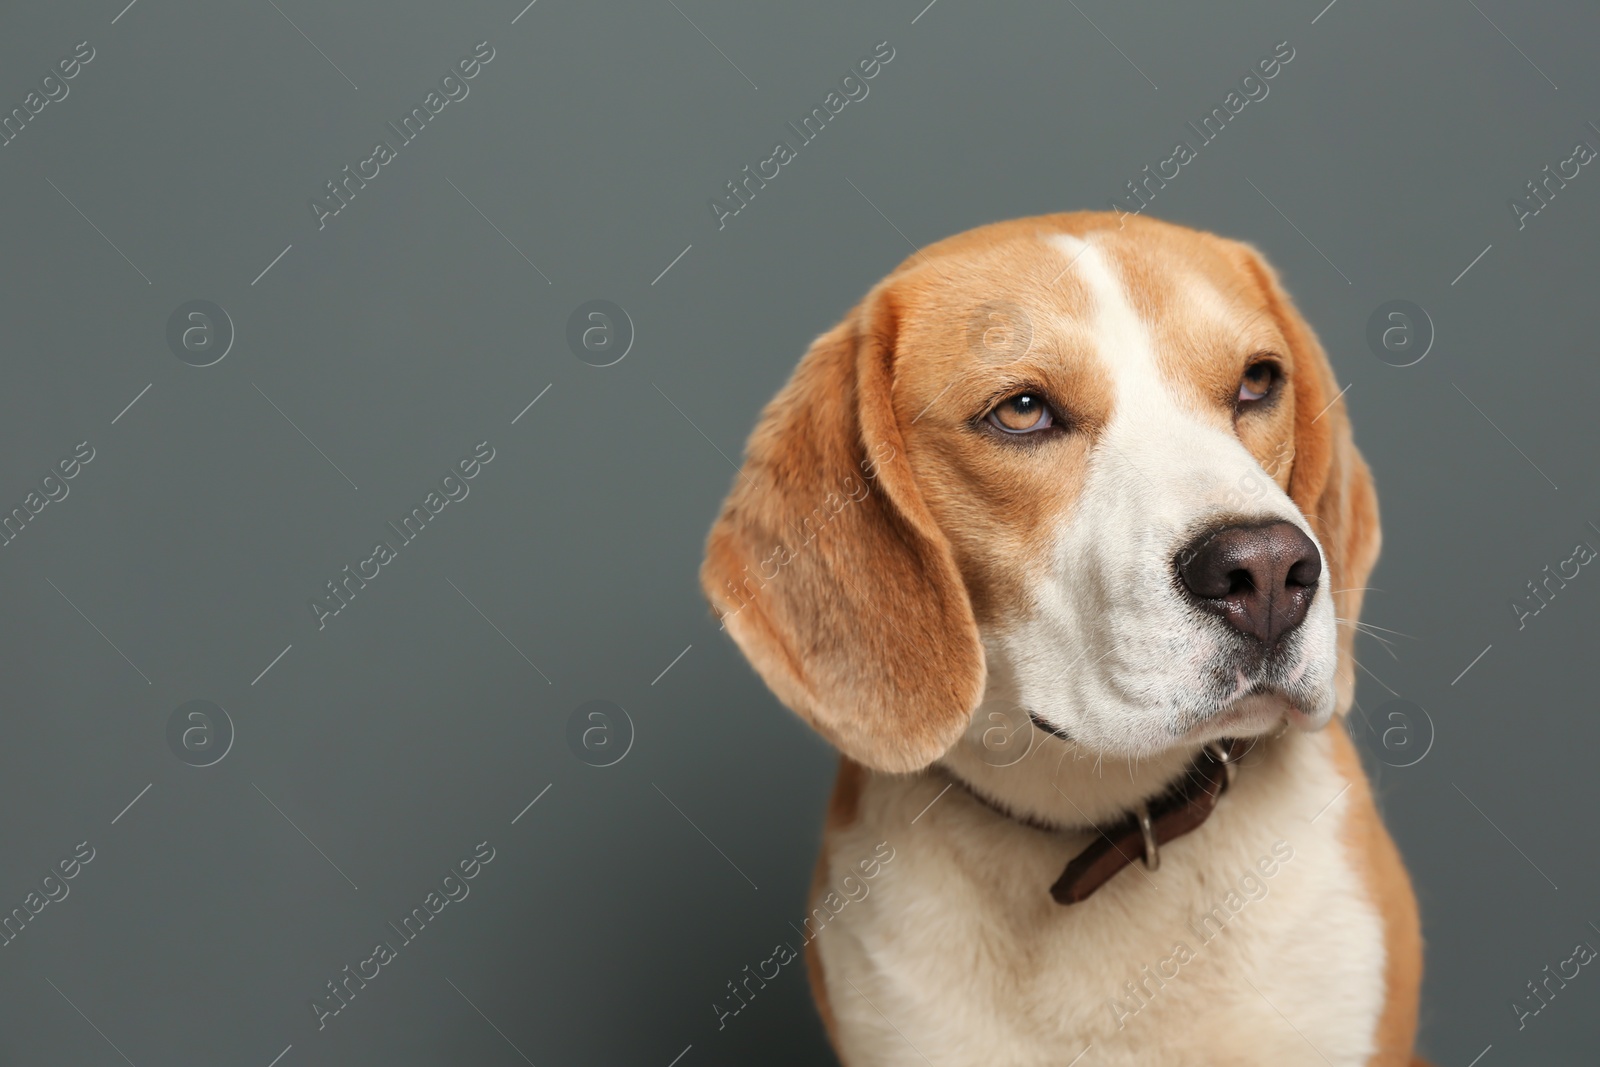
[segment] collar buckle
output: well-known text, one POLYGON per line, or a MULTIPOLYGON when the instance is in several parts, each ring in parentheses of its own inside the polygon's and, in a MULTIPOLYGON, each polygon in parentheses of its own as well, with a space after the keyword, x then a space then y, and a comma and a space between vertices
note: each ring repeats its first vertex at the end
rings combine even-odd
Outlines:
POLYGON ((1159 870, 1160 864, 1159 847, 1148 805, 1142 801, 1134 808, 1143 841, 1143 864, 1148 871, 1153 872, 1159 870))

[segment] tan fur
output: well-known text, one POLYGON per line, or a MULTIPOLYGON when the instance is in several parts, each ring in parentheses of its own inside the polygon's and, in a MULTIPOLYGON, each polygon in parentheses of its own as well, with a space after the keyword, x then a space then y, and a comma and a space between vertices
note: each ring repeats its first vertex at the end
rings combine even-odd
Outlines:
POLYGON ((1113 388, 1102 329, 1143 330, 1155 362, 1148 371, 1116 370, 1126 383, 1150 373, 1196 430, 1241 444, 1321 542, 1326 582, 1339 622, 1328 698, 1341 716, 1354 698, 1353 628, 1380 539, 1375 493, 1325 353, 1270 268, 1251 247, 1156 221, 1079 212, 997 224, 938 242, 905 261, 810 349, 751 437, 744 467, 710 536, 701 581, 726 628, 773 691, 844 753, 811 891, 813 899, 873 841, 891 840, 901 857, 872 892, 806 946, 808 975, 831 1042, 852 1065, 923 1061, 934 1049, 907 1049, 918 1036, 962 1062, 1066 1063, 1093 1041, 1101 1063, 1219 1063, 1364 1062, 1379 1067, 1410 1062, 1421 970, 1420 935, 1410 886, 1344 730, 1261 741, 1211 823, 1174 845, 1157 875, 1128 870, 1087 902, 1063 910, 1043 892, 1075 846, 999 818, 959 790, 934 802, 946 778, 920 773, 936 761, 1020 811, 1064 827, 1110 817, 1169 781, 1197 747, 1180 745, 1104 772, 1082 747, 1044 736, 1016 767, 985 762, 981 711, 1015 688, 1016 678, 995 676, 994 656, 1031 648, 1015 624, 1043 610, 1038 591, 1060 565, 1063 524, 1073 524, 1127 384, 1113 388), (1300 844, 1300 866, 1285 869, 1274 908, 1209 951, 1206 966, 1148 1008, 1160 1025, 1107 1031, 1090 1003, 1105 978, 1133 973, 1162 949, 1161 938, 1274 835, 1300 844), (1070 407, 1072 432, 1043 449, 996 447, 979 425, 987 406, 1025 387, 1070 407), (1287 381, 1276 405, 1236 417, 1231 401, 1244 366, 1263 355, 1278 360, 1287 381), (998 306, 1000 325, 1024 323, 1032 344, 999 354, 972 340, 998 306), (1294 929, 1324 961, 1320 978, 1281 959, 1294 929), (1104 321, 1107 283, 1134 317, 1104 321), (1063 254, 1088 239, 1094 255, 1081 271, 1063 254), (1351 787, 1326 816, 1311 817, 1347 781, 1351 787))
POLYGON ((1334 729, 1334 754, 1339 770, 1352 784, 1343 802, 1350 806, 1345 819, 1345 839, 1355 867, 1359 870, 1370 897, 1383 916, 1387 954, 1385 978, 1388 999, 1377 1029, 1378 1052, 1370 1062, 1373 1067, 1402 1067, 1413 1062, 1412 1051, 1415 1042, 1422 961, 1421 929, 1414 894, 1398 850, 1382 825, 1359 756, 1346 732, 1334 729))

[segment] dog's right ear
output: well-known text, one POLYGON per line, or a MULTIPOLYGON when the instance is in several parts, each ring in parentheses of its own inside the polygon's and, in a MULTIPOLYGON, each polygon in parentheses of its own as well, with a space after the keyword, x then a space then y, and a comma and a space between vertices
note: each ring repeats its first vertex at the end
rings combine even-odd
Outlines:
POLYGON ((873 769, 898 773, 921 769, 943 754, 961 735, 982 695, 986 667, 973 611, 949 544, 934 521, 916 485, 893 402, 897 310, 887 289, 881 286, 837 326, 814 342, 787 385, 767 407, 747 446, 745 463, 711 531, 701 574, 702 586, 730 634, 773 692, 848 757, 873 769))

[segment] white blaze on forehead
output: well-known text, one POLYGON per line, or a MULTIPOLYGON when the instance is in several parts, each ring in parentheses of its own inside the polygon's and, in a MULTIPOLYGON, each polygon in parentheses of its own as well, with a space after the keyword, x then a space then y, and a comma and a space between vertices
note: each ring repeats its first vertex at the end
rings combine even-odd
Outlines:
MULTIPOLYGON (((1157 415, 1168 424, 1175 417, 1205 426, 1184 395, 1162 376, 1150 325, 1136 311, 1125 286, 1103 245, 1089 237, 1059 234, 1047 239, 1067 260, 1061 274, 1074 274, 1091 297, 1091 321, 1084 325, 1096 339, 1099 356, 1107 370, 1115 391, 1118 412, 1128 416, 1157 415)), ((1170 270, 1184 299, 1183 314, 1225 333, 1230 331, 1239 313, 1213 284, 1196 273, 1175 267, 1170 270)))
POLYGON ((1089 292, 1091 308, 1090 330, 1097 343, 1098 354, 1108 371, 1114 388, 1116 415, 1170 397, 1158 371, 1150 332, 1129 301, 1128 296, 1102 248, 1090 239, 1062 234, 1047 238, 1068 260, 1064 273, 1071 272, 1089 292))
POLYGON ((1090 295, 1090 322, 1086 323, 1098 357, 1109 379, 1115 406, 1105 438, 1127 461, 1139 466, 1129 450, 1147 453, 1156 447, 1166 451, 1165 460, 1182 459, 1182 449, 1173 455, 1176 438, 1189 436, 1195 430, 1206 429, 1183 404, 1159 372, 1153 333, 1135 308, 1104 247, 1090 237, 1082 238, 1060 233, 1047 239, 1068 259, 1065 274, 1073 274, 1090 295))
POLYGON ((1090 242, 1086 239, 1071 234, 1062 233, 1049 236, 1048 240, 1060 249, 1066 252, 1069 257, 1075 258, 1082 252, 1090 247, 1090 242))
MULTIPOLYGON (((1217 506, 1219 489, 1235 481, 1243 472, 1257 469, 1256 463, 1235 436, 1206 418, 1182 389, 1162 373, 1152 326, 1140 315, 1103 244, 1090 238, 1054 234, 1049 239, 1067 260, 1066 272, 1074 275, 1090 296, 1089 322, 1084 323, 1113 392, 1113 411, 1102 440, 1111 453, 1111 463, 1102 465, 1137 480, 1139 489, 1157 490, 1166 497, 1156 510, 1177 509, 1192 519, 1208 505, 1217 506)), ((1206 318, 1227 316, 1219 293, 1196 277, 1186 288, 1189 301, 1184 313, 1206 318)))

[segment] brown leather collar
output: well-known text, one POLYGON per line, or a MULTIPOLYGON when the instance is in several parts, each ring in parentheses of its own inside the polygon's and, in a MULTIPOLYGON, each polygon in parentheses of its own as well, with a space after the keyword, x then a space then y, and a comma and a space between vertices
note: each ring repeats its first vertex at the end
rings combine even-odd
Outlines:
MULTIPOLYGON (((1049 891, 1056 902, 1065 905, 1081 902, 1140 857, 1151 872, 1159 867, 1159 847, 1195 830, 1205 822, 1232 780, 1235 765, 1250 746, 1250 739, 1233 738, 1207 744, 1169 788, 1153 800, 1143 803, 1112 825, 1093 827, 1100 837, 1072 858, 1049 891)), ((983 795, 957 775, 946 771, 968 794, 995 813, 1043 832, 1061 832, 1065 829, 1011 811, 994 800, 983 795)))

